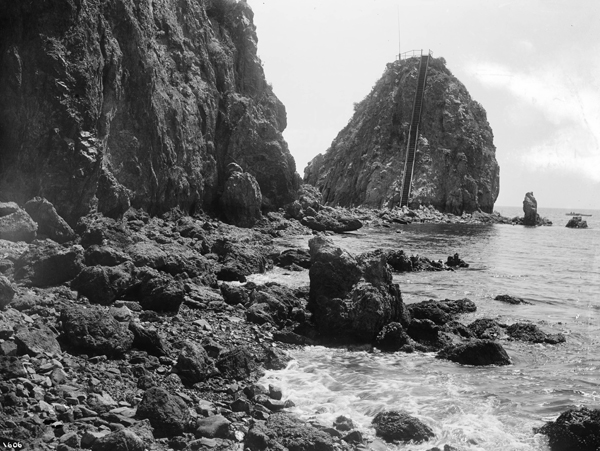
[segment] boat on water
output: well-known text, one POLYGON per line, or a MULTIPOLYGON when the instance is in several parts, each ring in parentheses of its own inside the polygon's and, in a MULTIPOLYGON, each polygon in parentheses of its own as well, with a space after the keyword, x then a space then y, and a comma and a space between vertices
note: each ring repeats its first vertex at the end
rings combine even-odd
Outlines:
POLYGON ((571 216, 592 216, 592 214, 586 214, 574 212, 568 212, 570 213, 566 213, 566 215, 571 216))

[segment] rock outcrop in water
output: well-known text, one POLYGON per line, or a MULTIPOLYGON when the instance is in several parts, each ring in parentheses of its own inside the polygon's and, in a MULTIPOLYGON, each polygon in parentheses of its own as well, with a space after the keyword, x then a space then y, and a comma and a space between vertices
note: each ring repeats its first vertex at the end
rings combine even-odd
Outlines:
POLYGON ((526 225, 533 226, 537 225, 538 220, 537 207, 537 202, 532 192, 527 192, 523 204, 523 209, 524 213, 523 224, 526 225))
MULTIPOLYGON (((463 84, 453 76, 446 66, 443 58, 433 58, 430 63, 426 86, 410 206, 431 205, 440 211, 456 214, 479 211, 491 213, 499 191, 499 168, 495 158, 493 135, 482 106, 471 98, 463 84)), ((323 201, 330 205, 353 206, 362 205, 376 208, 398 206, 414 94, 417 82, 418 59, 412 58, 389 64, 369 95, 355 106, 355 112, 348 124, 337 136, 328 150, 311 161, 304 172, 304 181, 318 187, 323 194, 323 201)))
POLYGON ((157 215, 177 206, 188 212, 214 209, 227 181, 226 165, 234 161, 259 181, 263 207, 274 208, 293 201, 299 181, 293 159, 281 134, 286 126, 286 110, 267 83, 257 52, 257 38, 251 8, 242 0, 160 0, 152 2, 125 0, 91 1, 51 0, 40 2, 0 2, 0 130, 0 200, 12 200, 21 204, 38 195, 48 199, 71 225, 81 216, 95 209, 109 216, 121 215, 131 205, 157 215))
POLYGON ((566 227, 571 228, 588 228, 588 226, 587 221, 583 220, 581 216, 575 216, 569 220, 566 225, 566 227))

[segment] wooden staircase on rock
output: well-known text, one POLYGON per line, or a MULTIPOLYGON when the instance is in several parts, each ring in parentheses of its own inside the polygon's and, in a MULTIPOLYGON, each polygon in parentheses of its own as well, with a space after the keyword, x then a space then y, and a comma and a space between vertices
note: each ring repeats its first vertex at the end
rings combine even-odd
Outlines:
POLYGON ((410 196, 415 159, 418 142, 419 130, 423 101, 429 63, 430 53, 426 55, 421 55, 420 59, 417 88, 414 99, 413 106, 412 117, 409 130, 409 135, 405 162, 404 175, 401 193, 401 206, 407 206, 410 196))

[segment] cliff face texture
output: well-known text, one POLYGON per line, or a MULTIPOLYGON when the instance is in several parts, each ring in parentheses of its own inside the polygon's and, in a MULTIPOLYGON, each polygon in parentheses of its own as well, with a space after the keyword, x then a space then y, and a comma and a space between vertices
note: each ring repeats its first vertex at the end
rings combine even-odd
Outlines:
MULTIPOLYGON (((432 205, 440 211, 458 214, 480 210, 491 213, 499 191, 499 168, 495 158, 493 135, 482 106, 471 98, 464 85, 451 74, 442 58, 430 60, 410 202, 410 206, 432 205)), ((320 188, 325 202, 331 205, 352 206, 361 205, 378 208, 399 205, 408 136, 418 72, 418 58, 388 64, 386 70, 369 95, 355 106, 355 113, 347 125, 338 135, 328 150, 314 158, 305 169, 304 181, 320 188)))
POLYGON ((293 159, 281 134, 286 126, 286 110, 267 84, 259 58, 252 9, 244 2, 225 0, 0 0, 0 199, 23 203, 36 195, 49 199, 70 223, 95 208, 108 215, 120 214, 131 205, 157 214, 177 206, 187 211, 215 209, 227 178, 226 166, 233 161, 255 177, 261 188, 264 208, 279 206, 292 200, 299 183, 293 159))

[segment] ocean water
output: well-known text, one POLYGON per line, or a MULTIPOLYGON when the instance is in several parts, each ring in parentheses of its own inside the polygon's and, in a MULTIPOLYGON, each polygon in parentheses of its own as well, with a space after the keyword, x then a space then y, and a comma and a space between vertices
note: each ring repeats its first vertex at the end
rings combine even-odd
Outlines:
MULTIPOLYGON (((407 273, 393 276, 401 288, 404 302, 409 303, 430 299, 455 299, 467 297, 477 304, 477 312, 462 316, 459 321, 467 324, 478 318, 489 317, 508 324, 518 321, 531 321, 548 333, 565 333, 568 342, 558 345, 531 344, 506 341, 501 342, 512 360, 512 365, 501 367, 470 367, 436 359, 432 353, 394 354, 357 352, 319 347, 307 347, 293 353, 293 360, 285 370, 268 372, 261 382, 278 384, 283 388, 285 399, 290 399, 297 405, 292 410, 303 418, 329 426, 338 415, 350 417, 367 438, 375 439, 371 421, 380 410, 402 409, 419 418, 433 428, 436 438, 425 443, 386 447, 397 450, 424 450, 449 444, 461 450, 549 450, 545 437, 534 433, 534 429, 555 418, 566 409, 576 406, 600 407, 600 211, 579 211, 594 215, 587 218, 589 229, 566 229, 566 209, 540 209, 539 214, 555 222, 552 227, 530 227, 506 225, 439 225, 427 224, 399 225, 393 228, 365 228, 356 232, 332 237, 337 244, 355 254, 380 247, 402 249, 406 252, 443 260, 457 252, 471 267, 453 272, 407 273), (525 298, 531 305, 508 305, 493 299, 501 293, 525 298)), ((256 281, 274 280, 291 286, 308 285, 308 272, 292 273, 278 269, 257 277, 256 281)), ((279 242, 282 247, 306 247, 309 237, 296 237, 279 242)), ((523 214, 520 208, 499 208, 499 213, 511 217, 523 214)))

